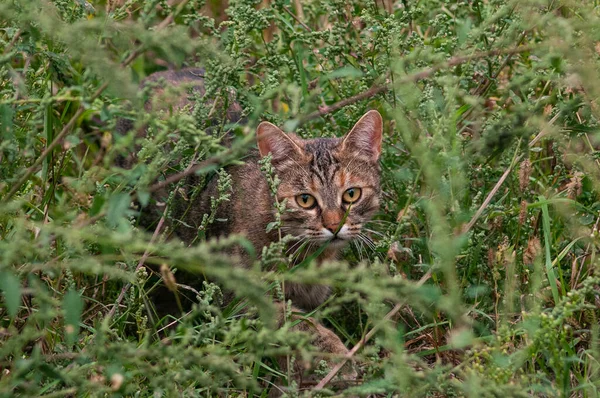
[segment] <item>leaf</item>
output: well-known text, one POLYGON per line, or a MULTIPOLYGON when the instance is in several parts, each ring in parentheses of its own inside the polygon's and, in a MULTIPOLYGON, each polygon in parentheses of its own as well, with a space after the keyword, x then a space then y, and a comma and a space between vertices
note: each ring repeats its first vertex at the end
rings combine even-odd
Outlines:
POLYGON ((594 215, 588 213, 583 215, 579 218, 581 225, 589 225, 593 223, 594 223, 595 219, 594 215))
POLYGON ((473 344, 475 337, 473 333, 470 329, 462 328, 451 330, 450 335, 449 344, 454 348, 460 349, 465 348, 473 344))
POLYGON ((279 21, 280 21, 285 24, 288 29, 292 32, 296 31, 295 30, 294 26, 288 19, 278 12, 277 11, 274 7, 272 11, 279 21))
POLYGON ((63 382, 66 381, 60 372, 59 372, 54 368, 48 364, 44 363, 39 364, 39 371, 47 377, 51 379, 63 381, 63 382))
POLYGON ((126 213, 129 208, 130 200, 130 196, 125 193, 117 193, 110 197, 108 202, 107 219, 109 226, 113 227, 117 227, 121 218, 125 216, 126 213))
POLYGON ((461 20, 457 21, 456 26, 456 30, 458 42, 459 46, 466 42, 467 39, 472 27, 472 23, 471 19, 467 19, 465 20, 461 20))
POLYGON ((6 308, 10 316, 14 318, 17 314, 21 301, 21 286, 20 281, 15 275, 10 272, 6 271, 0 271, 0 290, 2 291, 6 308))
MULTIPOLYGON (((544 204, 542 207, 542 229, 544 233, 545 251, 545 262, 547 275, 553 298, 555 303, 559 302, 560 296, 559 298, 557 279, 555 275, 551 258, 551 238, 552 234, 551 230, 548 204, 544 204)), ((538 197, 540 202, 543 202, 547 199, 541 195, 538 197)), ((563 282, 562 286, 564 286, 563 282)))
POLYGON ((454 112, 454 117, 458 118, 464 114, 467 111, 472 108, 472 105, 468 104, 463 104, 459 109, 454 112))
POLYGON ((522 104, 523 101, 522 100, 513 90, 509 90, 509 95, 512 101, 516 104, 522 104))
POLYGON ((341 68, 337 69, 332 72, 327 74, 320 79, 325 80, 330 80, 338 78, 346 78, 344 77, 353 78, 358 78, 363 76, 363 72, 355 67, 349 65, 341 68))
MULTIPOLYGON (((52 104, 46 105, 44 111, 44 122, 43 126, 44 130, 44 136, 47 143, 51 143, 54 138, 54 116, 52 104)), ((42 171, 42 177, 45 182, 48 178, 49 158, 45 157, 43 162, 42 171)))
POLYGON ((94 198, 92 205, 89 210, 89 216, 92 217, 100 213, 101 210, 105 202, 105 197, 100 194, 96 194, 94 198))
POLYGON ((303 61, 305 58, 303 53, 303 49, 301 45, 295 45, 293 50, 290 44, 290 49, 293 53, 296 64, 299 72, 300 80, 301 85, 304 99, 307 99, 310 95, 308 91, 308 86, 306 72, 304 68, 303 61))
POLYGON ((0 104, 0 137, 6 137, 6 139, 10 138, 12 134, 13 130, 13 117, 14 113, 13 109, 9 106, 5 104, 0 104))
POLYGON ((84 305, 83 301, 79 293, 73 290, 69 290, 65 295, 63 304, 65 321, 65 332, 68 344, 71 345, 75 343, 79 330, 79 325, 84 305))
POLYGON ((276 222, 271 222, 267 224, 266 228, 266 232, 268 233, 278 226, 278 223, 276 222))
POLYGON ((238 244, 245 250, 249 257, 250 258, 254 260, 256 257, 256 250, 254 246, 249 240, 245 239, 241 239, 238 244))
POLYGON ((285 122, 283 127, 284 131, 289 132, 293 132, 297 127, 299 123, 299 119, 291 119, 285 122))
POLYGON ((150 198, 150 193, 147 191, 140 190, 137 192, 137 196, 140 203, 142 207, 146 207, 148 205, 150 198))

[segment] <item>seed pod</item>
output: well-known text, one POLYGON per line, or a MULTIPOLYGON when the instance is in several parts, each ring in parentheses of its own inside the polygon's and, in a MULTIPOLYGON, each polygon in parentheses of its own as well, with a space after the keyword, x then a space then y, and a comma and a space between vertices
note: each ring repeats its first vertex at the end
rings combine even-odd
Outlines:
POLYGON ((527 247, 523 255, 523 260, 525 264, 529 265, 533 264, 534 260, 540 255, 541 251, 541 245, 540 241, 538 237, 535 236, 529 239, 527 247))
POLYGON ((492 248, 489 248, 487 256, 488 258, 488 264, 489 268, 493 268, 495 263, 496 253, 492 248))
POLYGON ((529 179, 531 175, 531 172, 532 168, 531 163, 529 159, 526 159, 521 163, 519 173, 519 182, 520 190, 524 192, 529 185, 529 179))
POLYGON ((566 187, 568 196, 570 199, 574 199, 580 195, 581 195, 582 191, 582 178, 583 174, 579 171, 574 173, 566 187))
POLYGON ((524 225, 527 215, 527 202, 526 200, 522 200, 521 203, 519 215, 519 223, 520 225, 524 225))
POLYGON ((161 275, 165 285, 169 290, 175 293, 177 290, 176 280, 173 274, 167 264, 162 264, 160 268, 161 275))

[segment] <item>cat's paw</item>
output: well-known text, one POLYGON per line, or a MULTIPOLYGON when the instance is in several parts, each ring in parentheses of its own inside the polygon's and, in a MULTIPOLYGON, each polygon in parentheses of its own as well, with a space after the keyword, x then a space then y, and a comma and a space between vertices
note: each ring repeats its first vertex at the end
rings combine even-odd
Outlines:
POLYGON ((314 352, 311 362, 298 362, 295 367, 294 372, 294 378, 300 388, 312 388, 340 363, 345 360, 344 365, 329 385, 335 388, 344 388, 355 383, 358 376, 354 366, 354 361, 349 358, 349 351, 341 340, 335 333, 312 318, 305 318, 293 328, 308 333, 311 337, 311 342, 314 352))
MULTIPOLYGON (((349 351, 339 337, 331 330, 321 324, 313 318, 300 315, 296 308, 292 308, 292 313, 289 317, 288 322, 292 322, 291 330, 303 332, 310 335, 312 356, 311 360, 302 360, 298 358, 292 365, 291 374, 294 383, 301 389, 309 389, 313 387, 341 362, 346 361, 344 365, 329 385, 335 388, 343 388, 354 383, 358 376, 353 361, 349 356, 349 351)), ((284 325, 285 304, 277 302, 279 324, 284 325)), ((280 364, 281 369, 287 369, 287 362, 282 360, 280 364)))

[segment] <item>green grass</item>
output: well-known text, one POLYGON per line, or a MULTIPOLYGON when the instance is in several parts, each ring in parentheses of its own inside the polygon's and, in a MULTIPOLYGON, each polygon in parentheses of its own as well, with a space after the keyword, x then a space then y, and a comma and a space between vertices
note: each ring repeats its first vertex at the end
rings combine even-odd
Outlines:
MULTIPOLYGON (((154 1, 6 0, 0 8, 0 396, 265 396, 277 381, 288 395, 397 396, 536 396, 597 397, 600 389, 600 279, 596 250, 599 246, 600 130, 600 5, 592 1, 301 1, 230 1, 227 10, 216 1, 154 1), (343 260, 318 269, 308 264, 275 274, 260 271, 266 263, 288 268, 280 244, 266 249, 251 270, 236 269, 223 248, 245 242, 239 235, 215 242, 200 234, 194 247, 185 247, 168 231, 142 230, 134 202, 145 203, 165 178, 183 172, 192 161, 200 162, 200 177, 241 159, 254 142, 254 128, 265 119, 305 137, 343 136, 367 109, 379 109, 385 120, 382 209, 369 228, 374 245, 349 247, 343 260), (354 352, 359 382, 344 389, 329 381, 300 391, 276 360, 309 361, 315 354, 305 335, 275 325, 269 291, 277 298, 285 281, 324 282, 334 287, 335 295, 312 314, 337 333, 354 352), (221 107, 197 100, 193 113, 146 113, 138 83, 154 71, 197 65, 206 68, 206 96, 221 105, 233 100, 240 104, 247 122, 226 127, 221 107), (180 286, 178 293, 198 297, 192 312, 158 320, 152 293, 161 277, 186 269, 212 281, 195 293, 180 286), (118 133, 114 124, 123 115, 135 120, 136 128, 148 127, 148 139, 118 133), (136 151, 140 162, 127 170, 118 166, 120 157, 136 151), (224 147, 216 138, 231 127, 236 137, 231 147, 224 147), (219 303, 224 290, 233 290, 239 299, 225 306, 219 303), (212 119, 218 130, 206 133, 212 119)), ((228 190, 226 174, 222 174, 221 201, 228 190)), ((180 180, 165 185, 171 194, 180 187, 180 180)), ((325 380, 330 369, 322 369, 316 380, 325 380)))

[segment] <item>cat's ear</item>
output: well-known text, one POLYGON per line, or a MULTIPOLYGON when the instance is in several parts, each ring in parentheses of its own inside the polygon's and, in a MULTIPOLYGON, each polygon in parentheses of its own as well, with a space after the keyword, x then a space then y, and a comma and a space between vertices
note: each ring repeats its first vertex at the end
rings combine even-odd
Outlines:
POLYGON ((374 110, 370 110, 360 118, 349 133, 344 137, 340 146, 341 151, 348 153, 361 155, 368 158, 372 161, 377 161, 381 152, 383 121, 382 117, 378 111, 374 110))
POLYGON ((273 161, 277 162, 283 160, 290 158, 296 160, 302 159, 306 157, 301 140, 293 134, 287 134, 274 125, 268 122, 261 122, 257 128, 257 138, 258 146, 261 157, 263 157, 270 153, 272 154, 273 161))

